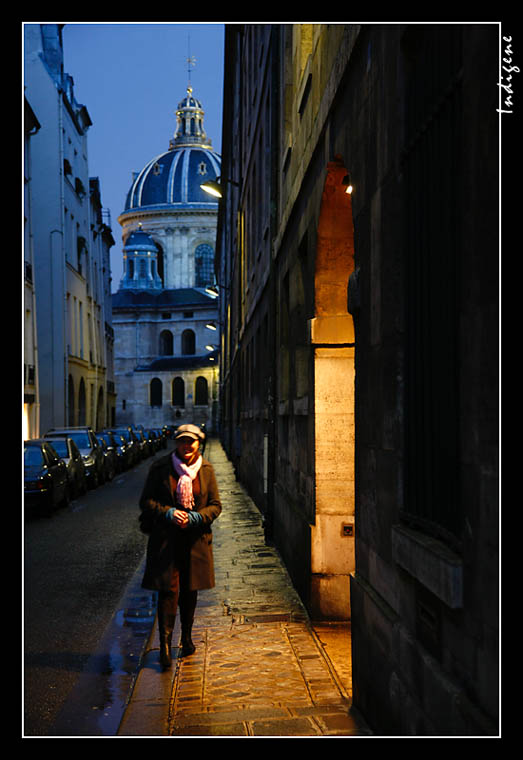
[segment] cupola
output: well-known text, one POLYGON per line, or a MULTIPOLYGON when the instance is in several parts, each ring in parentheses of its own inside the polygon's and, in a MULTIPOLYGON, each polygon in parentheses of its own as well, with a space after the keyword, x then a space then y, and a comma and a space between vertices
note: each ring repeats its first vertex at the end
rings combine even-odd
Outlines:
POLYGON ((158 249, 153 239, 147 232, 143 231, 140 224, 138 229, 134 230, 127 238, 123 247, 124 271, 119 289, 146 290, 160 290, 163 286, 162 281, 158 273, 158 249))

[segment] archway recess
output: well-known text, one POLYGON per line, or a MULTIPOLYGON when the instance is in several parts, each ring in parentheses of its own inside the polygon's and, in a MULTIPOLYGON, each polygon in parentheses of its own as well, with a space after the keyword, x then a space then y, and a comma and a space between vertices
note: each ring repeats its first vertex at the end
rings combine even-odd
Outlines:
POLYGON ((315 316, 310 321, 310 336, 314 356, 315 521, 311 528, 311 611, 315 619, 350 619, 350 575, 355 566, 354 537, 354 387, 355 373, 354 366, 355 340, 352 316, 347 312, 347 284, 354 267, 354 236, 351 197, 346 191, 344 180, 348 172, 341 159, 328 163, 319 216, 315 264, 315 316))

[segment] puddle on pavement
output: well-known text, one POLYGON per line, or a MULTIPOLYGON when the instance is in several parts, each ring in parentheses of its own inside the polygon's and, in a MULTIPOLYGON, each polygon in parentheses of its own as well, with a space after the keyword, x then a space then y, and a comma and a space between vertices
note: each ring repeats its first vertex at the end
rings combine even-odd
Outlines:
POLYGON ((79 678, 49 735, 72 736, 115 736, 128 703, 145 649, 151 633, 155 617, 156 607, 155 594, 148 594, 126 599, 126 606, 116 612, 103 637, 97 650, 91 657, 79 678))

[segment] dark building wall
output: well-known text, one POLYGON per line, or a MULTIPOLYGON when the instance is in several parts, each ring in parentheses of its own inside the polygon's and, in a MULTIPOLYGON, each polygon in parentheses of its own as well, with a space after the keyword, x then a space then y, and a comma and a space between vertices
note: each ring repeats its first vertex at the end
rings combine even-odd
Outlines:
MULTIPOLYGON (((337 156, 351 174, 355 269, 349 281, 347 310, 353 315, 355 336, 355 441, 352 465, 355 477, 355 567, 351 575, 350 606, 354 702, 378 733, 403 734, 495 734, 498 708, 498 330, 498 25, 416 27, 409 25, 326 26, 312 31, 311 42, 285 24, 250 40, 261 64, 256 89, 258 99, 272 90, 270 119, 243 101, 246 70, 244 29, 229 30, 226 48, 229 75, 225 107, 223 164, 244 187, 233 189, 221 209, 218 246, 221 275, 231 279, 221 309, 230 349, 222 357, 223 435, 241 481, 245 482, 265 515, 269 537, 275 541, 305 602, 314 612, 314 527, 318 520, 315 497, 317 486, 315 348, 309 336, 316 306, 315 278, 320 210, 328 164, 337 156), (271 180, 259 192, 269 193, 271 260, 253 264, 260 285, 245 292, 236 214, 249 179, 239 165, 238 136, 253 136, 259 118, 270 136, 271 180), (304 108, 291 130, 293 104, 304 108), (311 56, 308 70, 298 59, 303 50, 311 56), (255 342, 267 324, 267 340, 255 342)), ((345 268, 338 276, 346 284, 352 272, 345 268)))
POLYGON ((434 29, 372 27, 360 36, 359 55, 351 59, 334 148, 348 157, 357 190, 354 194, 355 253, 359 276, 359 311, 356 316, 356 569, 352 585, 353 677, 354 699, 373 723, 395 734, 480 734, 494 732, 498 706, 498 587, 497 408, 498 123, 496 109, 497 27, 466 26, 434 29), (364 51, 367 55, 367 87, 362 87, 364 51), (344 130, 342 120, 362 127, 344 130))

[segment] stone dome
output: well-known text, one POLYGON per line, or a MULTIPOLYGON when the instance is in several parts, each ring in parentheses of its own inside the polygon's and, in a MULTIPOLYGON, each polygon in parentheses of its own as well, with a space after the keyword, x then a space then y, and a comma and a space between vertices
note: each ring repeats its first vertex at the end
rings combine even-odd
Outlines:
POLYGON ((142 170, 134 176, 132 184, 127 196, 124 213, 141 208, 162 209, 168 206, 178 208, 185 207, 189 209, 217 209, 217 203, 199 187, 202 183, 219 178, 221 169, 221 157, 211 148, 211 142, 206 136, 203 126, 203 109, 200 101, 193 96, 191 87, 188 87, 186 96, 179 104, 176 112, 177 120, 177 129, 167 151, 150 160, 142 170))
POLYGON ((132 231, 125 242, 123 249, 125 253, 135 253, 142 252, 149 253, 147 252, 155 253, 157 252, 157 248, 151 236, 146 232, 140 228, 139 229, 132 231))

